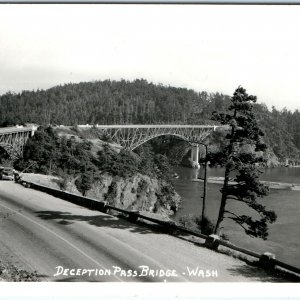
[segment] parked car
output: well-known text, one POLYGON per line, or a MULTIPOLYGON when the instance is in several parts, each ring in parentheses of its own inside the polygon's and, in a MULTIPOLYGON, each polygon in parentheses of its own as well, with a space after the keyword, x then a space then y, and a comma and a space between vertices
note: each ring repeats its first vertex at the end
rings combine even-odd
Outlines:
POLYGON ((0 167, 0 180, 14 180, 14 172, 13 168, 7 167, 0 167))

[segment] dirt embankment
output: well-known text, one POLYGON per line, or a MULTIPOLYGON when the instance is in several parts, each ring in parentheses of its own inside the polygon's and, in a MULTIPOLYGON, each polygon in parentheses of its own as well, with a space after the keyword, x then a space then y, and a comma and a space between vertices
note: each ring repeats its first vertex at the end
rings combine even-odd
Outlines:
MULTIPOLYGON (((0 282, 9 282, 32 281, 40 281, 39 274, 35 271, 31 271, 27 270, 25 266, 20 263, 18 259, 12 252, 12 251, 5 246, 5 240, 0 240, 0 282)), ((0 210, 0 222, 3 222, 8 216, 0 210)))
POLYGON ((29 272, 26 270, 18 268, 18 267, 11 263, 6 261, 0 260, 0 283, 1 281, 8 282, 19 282, 30 281, 30 282, 34 281, 39 281, 38 275, 37 272, 29 272))

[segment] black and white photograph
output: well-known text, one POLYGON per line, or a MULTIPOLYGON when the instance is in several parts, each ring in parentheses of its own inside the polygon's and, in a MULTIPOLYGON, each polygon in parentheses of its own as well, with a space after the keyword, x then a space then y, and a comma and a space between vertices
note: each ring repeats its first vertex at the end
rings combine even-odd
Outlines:
MULTIPOLYGON (((300 6, 296 5, 124 4, 10 4, 0 3, 0 286, 8 282, 34 282, 38 285, 45 282, 108 283, 199 283, 198 287, 205 283, 286 283, 294 285, 300 282, 300 57, 300 6)), ((217 285, 209 285, 213 291, 217 285)))

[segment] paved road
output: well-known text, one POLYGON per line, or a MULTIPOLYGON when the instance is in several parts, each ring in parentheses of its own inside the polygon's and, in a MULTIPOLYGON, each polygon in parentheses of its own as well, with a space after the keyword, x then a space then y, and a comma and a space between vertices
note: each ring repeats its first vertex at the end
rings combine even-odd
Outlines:
POLYGON ((68 202, 37 191, 25 188, 12 182, 0 181, 0 253, 16 260, 29 271, 37 270, 42 281, 153 281, 158 282, 165 281, 250 281, 273 280, 263 272, 247 265, 241 261, 225 255, 219 254, 176 237, 154 231, 145 226, 139 226, 118 218, 86 209, 68 202), (198 272, 196 276, 188 273, 198 268, 198 272), (160 276, 156 272, 166 273, 168 269, 168 276, 160 276))

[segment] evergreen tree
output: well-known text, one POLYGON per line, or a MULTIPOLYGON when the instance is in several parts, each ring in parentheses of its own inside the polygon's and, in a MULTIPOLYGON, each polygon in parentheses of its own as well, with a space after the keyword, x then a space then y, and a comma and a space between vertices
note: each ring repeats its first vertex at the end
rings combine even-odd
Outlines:
POLYGON ((218 218, 215 228, 215 233, 219 233, 221 222, 226 218, 231 219, 243 228, 248 235, 261 238, 266 239, 268 235, 268 223, 273 223, 276 219, 275 212, 266 210, 265 206, 258 203, 257 198, 262 197, 268 194, 268 187, 259 182, 259 176, 261 172, 261 168, 265 162, 262 154, 266 150, 266 146, 262 141, 263 133, 259 127, 253 112, 253 105, 256 101, 256 96, 248 95, 243 87, 238 87, 231 98, 231 104, 228 109, 230 113, 220 113, 214 112, 212 119, 217 121, 224 125, 229 125, 230 131, 226 137, 228 143, 221 151, 210 157, 212 163, 221 165, 225 167, 225 172, 223 188, 221 190, 222 195, 218 218), (247 215, 238 215, 233 212, 226 209, 227 200, 233 200, 245 203, 250 208, 258 213, 257 219, 247 215), (234 174, 236 174, 232 183, 230 177, 234 174))
POLYGON ((19 170, 23 169, 28 168, 27 171, 33 171, 45 174, 51 174, 57 170, 57 162, 56 164, 57 156, 57 152, 56 150, 58 142, 58 137, 54 130, 50 127, 45 128, 40 126, 37 131, 33 137, 28 140, 24 147, 23 157, 14 162, 14 167, 19 170), (32 162, 36 162, 34 166, 32 162))
POLYGON ((83 196, 85 196, 87 191, 91 189, 93 181, 93 177, 91 172, 87 171, 88 172, 83 173, 75 180, 75 184, 78 190, 79 191, 81 192, 83 196))

